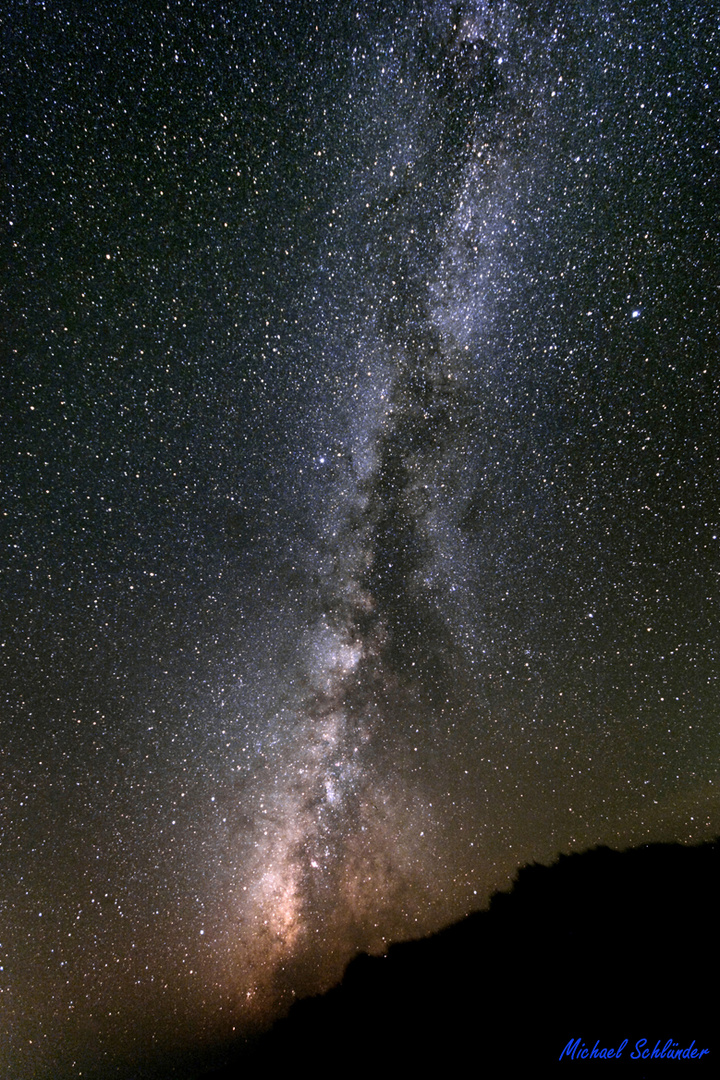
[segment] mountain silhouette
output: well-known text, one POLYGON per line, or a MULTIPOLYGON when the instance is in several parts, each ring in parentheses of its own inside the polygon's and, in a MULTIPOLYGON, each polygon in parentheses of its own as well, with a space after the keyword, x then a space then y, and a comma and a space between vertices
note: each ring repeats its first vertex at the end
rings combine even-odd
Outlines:
POLYGON ((720 841, 694 847, 654 844, 619 853, 604 847, 563 857, 550 867, 534 864, 520 869, 512 892, 495 894, 487 911, 476 913, 427 939, 393 945, 384 957, 357 956, 348 966, 341 984, 323 995, 295 1003, 287 1016, 253 1044, 240 1046, 229 1064, 207 1075, 209 1080, 234 1080, 287 1068, 326 1069, 332 1062, 355 1073, 452 1076, 540 1076, 563 1069, 567 1074, 604 1069, 608 1076, 717 1075, 720 1052, 717 980, 719 953, 717 922, 720 909, 720 841), (669 1056, 688 1049, 684 1059, 669 1056))

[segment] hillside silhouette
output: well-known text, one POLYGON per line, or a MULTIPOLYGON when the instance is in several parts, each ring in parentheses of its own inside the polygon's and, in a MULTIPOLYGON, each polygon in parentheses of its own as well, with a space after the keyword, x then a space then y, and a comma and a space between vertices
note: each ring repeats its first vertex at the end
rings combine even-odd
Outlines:
POLYGON ((520 869, 512 892, 496 894, 488 908, 426 939, 393 945, 384 957, 357 956, 349 965, 340 985, 321 996, 295 1003, 287 1016, 251 1046, 239 1047, 231 1063, 207 1075, 209 1080, 231 1080, 303 1067, 320 1073, 332 1065, 358 1073, 453 1076, 540 1076, 563 1069, 567 1074, 604 1071, 607 1076, 718 1075, 720 1054, 717 980, 719 967, 720 841, 696 847, 656 844, 618 853, 603 847, 582 854, 563 856, 552 866, 531 865, 520 869), (640 1039, 651 1053, 656 1047, 709 1049, 701 1058, 680 1060, 630 1058, 640 1039), (615 1048, 628 1039, 620 1060, 559 1059, 565 1045, 580 1038, 577 1049, 615 1048))

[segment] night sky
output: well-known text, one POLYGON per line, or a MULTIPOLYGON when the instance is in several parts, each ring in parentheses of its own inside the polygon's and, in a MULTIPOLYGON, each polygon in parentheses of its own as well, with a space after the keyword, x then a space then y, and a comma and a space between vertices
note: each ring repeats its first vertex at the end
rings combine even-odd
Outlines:
POLYGON ((702 0, 538 0, 534 2, 239 2, 97 3, 19 0, 2 4, 2 382, 0 386, 3 542, 0 636, 0 1065, 13 1080, 86 1075, 121 1076, 153 1054, 193 1053, 282 1013, 295 997, 329 987, 355 953, 430 932, 482 906, 525 863, 603 844, 616 848, 662 839, 694 844, 720 834, 718 623, 720 593, 719 410, 720 33, 716 9, 702 0))

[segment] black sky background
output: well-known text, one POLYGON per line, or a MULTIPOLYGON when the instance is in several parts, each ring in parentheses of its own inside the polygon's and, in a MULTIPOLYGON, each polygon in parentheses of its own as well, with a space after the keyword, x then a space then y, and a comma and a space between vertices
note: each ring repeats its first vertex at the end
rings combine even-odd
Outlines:
POLYGON ((1 911, 3 1065, 10 1077, 127 1075, 152 1053, 201 1051, 214 1040, 272 1018, 297 995, 329 986, 355 952, 434 930, 480 906, 525 863, 595 846, 710 839, 720 831, 718 796, 718 41, 717 12, 704 3, 371 4, 122 4, 16 3, 2 7, 2 452, 3 477, 1 911))

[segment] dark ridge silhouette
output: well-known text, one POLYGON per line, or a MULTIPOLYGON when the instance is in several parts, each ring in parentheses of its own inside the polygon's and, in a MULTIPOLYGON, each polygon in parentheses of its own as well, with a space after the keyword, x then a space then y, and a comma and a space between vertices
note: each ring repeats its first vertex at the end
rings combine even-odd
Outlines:
POLYGON ((655 844, 620 853, 602 847, 580 855, 563 856, 551 867, 532 865, 520 870, 511 893, 494 895, 488 911, 477 913, 427 939, 392 946, 385 957, 358 956, 349 965, 341 984, 322 996, 298 1002, 265 1036, 241 1048, 228 1065, 207 1075, 208 1080, 233 1080, 305 1067, 316 1075, 330 1067, 373 1074, 497 1077, 536 1077, 562 1069, 567 1075, 604 1072, 608 1076, 720 1075, 720 1021, 718 1010, 720 879, 720 840, 695 847, 655 844), (620 1058, 580 1058, 580 1051, 615 1050, 628 1039, 620 1058), (710 1050, 699 1058, 669 1059, 667 1050, 710 1050), (631 1058, 640 1039, 640 1049, 667 1057, 631 1058), (562 1049, 578 1040, 574 1058, 562 1049))

